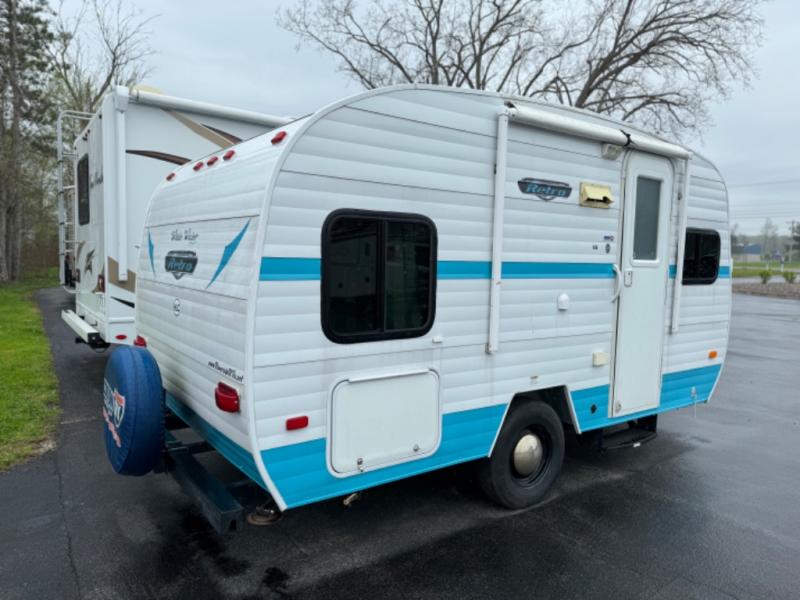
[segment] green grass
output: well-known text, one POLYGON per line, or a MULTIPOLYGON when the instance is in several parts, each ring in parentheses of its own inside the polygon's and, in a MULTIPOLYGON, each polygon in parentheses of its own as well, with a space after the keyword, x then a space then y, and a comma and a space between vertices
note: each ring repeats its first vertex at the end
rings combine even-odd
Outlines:
POLYGON ((10 284, 0 284, 0 472, 37 452, 54 432, 59 412, 57 380, 53 371, 50 349, 43 327, 40 313, 32 297, 32 292, 37 289, 58 284, 55 273, 53 269, 29 275, 22 282, 10 284))

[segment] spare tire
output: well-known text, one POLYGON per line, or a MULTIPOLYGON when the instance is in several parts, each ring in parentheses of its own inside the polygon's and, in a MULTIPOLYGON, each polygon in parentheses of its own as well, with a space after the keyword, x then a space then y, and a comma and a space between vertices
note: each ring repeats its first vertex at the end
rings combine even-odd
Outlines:
POLYGON ((113 351, 107 363, 104 376, 104 404, 103 409, 105 446, 110 463, 118 474, 138 476, 149 473, 158 464, 164 444, 164 395, 158 365, 150 352, 143 347, 123 346, 113 351))

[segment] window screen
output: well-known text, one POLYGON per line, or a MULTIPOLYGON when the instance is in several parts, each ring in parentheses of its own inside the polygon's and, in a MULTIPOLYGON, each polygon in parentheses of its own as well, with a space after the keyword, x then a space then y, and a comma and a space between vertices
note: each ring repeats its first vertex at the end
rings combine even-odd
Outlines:
POLYGON ((78 162, 77 167, 77 183, 78 215, 78 221, 81 226, 90 223, 89 177, 89 170, 88 155, 84 155, 78 162))
POLYGON ((432 221, 419 215, 350 210, 341 210, 330 214, 323 227, 322 246, 322 326, 327 337, 333 341, 343 343, 421 336, 429 330, 433 322, 435 306, 436 262, 436 230, 432 221))
POLYGON ((683 285, 691 285, 710 284, 715 282, 719 274, 720 251, 721 242, 718 232, 714 230, 698 229, 687 229, 682 281, 683 285))
POLYGON ((635 214, 633 260, 657 260, 660 197, 661 189, 661 181, 644 177, 638 177, 637 181, 635 214))

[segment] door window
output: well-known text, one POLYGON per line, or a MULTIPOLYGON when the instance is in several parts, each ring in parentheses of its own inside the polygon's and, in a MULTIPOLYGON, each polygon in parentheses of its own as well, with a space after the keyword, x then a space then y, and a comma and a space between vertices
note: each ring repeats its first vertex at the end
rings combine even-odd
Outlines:
POLYGON ((661 185, 661 181, 647 177, 639 176, 637 180, 636 191, 636 201, 634 223, 634 233, 633 260, 654 261, 658 259, 658 239, 661 185))

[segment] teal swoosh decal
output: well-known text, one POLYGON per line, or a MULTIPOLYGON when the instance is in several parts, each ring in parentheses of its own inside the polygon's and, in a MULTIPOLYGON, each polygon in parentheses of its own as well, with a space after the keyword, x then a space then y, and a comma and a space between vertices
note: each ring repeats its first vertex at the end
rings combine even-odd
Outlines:
POLYGON ((230 243, 225 246, 220 263, 206 288, 210 287, 218 277, 224 269, 237 249, 249 226, 250 222, 249 219, 242 229, 230 243))
POLYGON ((150 231, 148 231, 148 245, 149 257, 153 274, 155 274, 154 259, 154 246, 151 235, 150 231))

